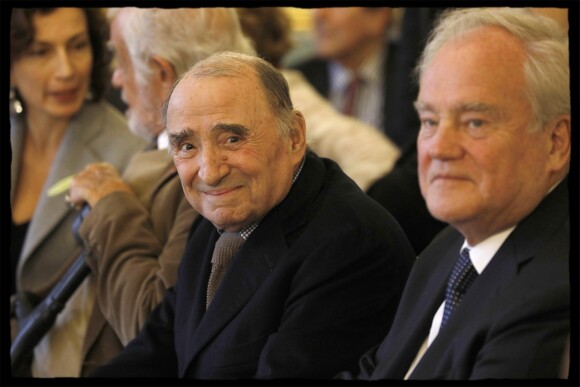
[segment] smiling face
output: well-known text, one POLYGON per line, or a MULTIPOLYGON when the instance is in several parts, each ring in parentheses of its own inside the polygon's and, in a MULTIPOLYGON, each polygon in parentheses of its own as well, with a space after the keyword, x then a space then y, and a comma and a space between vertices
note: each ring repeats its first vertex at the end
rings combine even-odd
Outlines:
POLYGON ((81 109, 89 89, 93 58, 92 48, 88 32, 87 20, 84 12, 77 8, 58 8, 47 14, 35 13, 32 20, 35 31, 34 40, 25 52, 11 65, 11 85, 16 88, 26 105, 27 114, 39 117, 49 117, 53 119, 69 119, 81 109))
POLYGON ((497 28, 481 27, 444 46, 428 65, 420 80, 420 92, 416 103, 421 121, 421 127, 418 138, 419 175, 421 190, 430 211, 436 218, 449 223, 463 233, 472 245, 517 223, 537 205, 550 187, 549 155, 551 144, 550 131, 528 131, 533 126, 531 105, 525 95, 525 82, 523 69, 524 53, 521 44, 506 32, 497 28))
POLYGON ((277 130, 277 117, 272 113, 258 79, 253 75, 245 77, 206 77, 196 79, 188 75, 177 85, 170 98, 167 111, 167 130, 174 159, 187 199, 194 208, 218 228, 228 231, 237 231, 264 216, 286 196, 291 187, 293 175, 305 152, 305 146, 302 140, 304 128, 296 127, 299 137, 281 138, 277 130))

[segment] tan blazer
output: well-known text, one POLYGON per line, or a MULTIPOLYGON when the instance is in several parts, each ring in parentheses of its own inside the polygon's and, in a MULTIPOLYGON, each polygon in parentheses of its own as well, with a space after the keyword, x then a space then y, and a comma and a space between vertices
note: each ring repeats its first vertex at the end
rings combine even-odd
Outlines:
MULTIPOLYGON (((88 163, 106 161, 114 165, 118 170, 123 171, 134 154, 146 145, 145 141, 135 136, 128 130, 125 117, 106 102, 86 103, 70 123, 51 168, 35 211, 32 217, 23 246, 16 273, 17 289, 32 292, 42 297, 54 286, 69 264, 79 253, 79 247, 71 232, 71 225, 77 213, 64 204, 64 192, 52 198, 47 195, 48 189, 60 180, 81 170, 88 163)), ((75 335, 68 334, 75 329, 86 325, 82 318, 82 308, 88 308, 92 299, 90 294, 91 288, 82 285, 80 290, 75 293, 77 303, 71 303, 73 312, 58 317, 55 323, 55 327, 61 327, 57 341, 59 348, 74 348, 74 341, 68 340, 75 335)), ((21 158, 25 128, 24 117, 17 115, 10 115, 12 156, 11 171, 11 200, 14 200, 14 192, 21 165, 21 158)), ((55 342, 54 337, 47 335, 35 350, 33 365, 33 373, 65 368, 58 361, 58 356, 54 355, 55 342), (52 364, 53 359, 58 363, 52 364)), ((11 327, 18 328, 11 320, 11 327)))
MULTIPOLYGON (((65 206, 64 199, 65 192, 53 197, 48 197, 46 191, 58 181, 79 171, 86 165, 93 162, 107 161, 123 172, 132 156, 146 145, 145 141, 133 135, 128 129, 124 116, 106 102, 86 104, 71 123, 63 139, 44 186, 43 191, 31 220, 23 246, 17 269, 17 289, 41 293, 55 281, 55 275, 62 273, 61 267, 78 251, 78 247, 70 229, 77 212, 65 206)), ((14 114, 10 119, 10 127, 12 153, 11 176, 11 202, 14 197, 14 193, 20 168, 24 133, 23 118, 14 114)))
POLYGON ((137 197, 124 193, 116 193, 104 199, 93 208, 81 226, 80 232, 90 251, 88 262, 92 269, 96 286, 96 298, 82 348, 83 357, 81 375, 87 375, 96 367, 105 363, 122 350, 123 346, 136 336, 151 311, 162 299, 165 289, 175 285, 178 267, 184 249, 190 227, 197 214, 185 198, 180 181, 172 161, 165 150, 154 150, 139 153, 132 159, 123 177, 136 193, 137 197))

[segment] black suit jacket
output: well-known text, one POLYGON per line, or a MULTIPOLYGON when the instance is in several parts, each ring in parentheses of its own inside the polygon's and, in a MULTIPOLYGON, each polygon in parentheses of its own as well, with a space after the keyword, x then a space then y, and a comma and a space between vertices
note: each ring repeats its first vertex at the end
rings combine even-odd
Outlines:
MULTIPOLYGON (((401 47, 400 41, 393 41, 388 44, 385 61, 383 91, 383 127, 378 129, 382 131, 395 143, 401 148, 405 148, 415 141, 419 127, 419 121, 413 105, 417 93, 417 89, 412 80, 410 71, 412 67, 408 60, 414 61, 414 57, 404 54, 410 47, 401 47)), ((319 58, 313 58, 292 67, 302 72, 302 73, 320 94, 328 98, 330 94, 329 61, 319 58)))
POLYGON ((355 369, 360 355, 383 337, 390 327, 406 278, 415 259, 410 246, 398 225, 389 213, 369 198, 331 160, 321 159, 311 153, 307 157, 302 171, 287 197, 265 217, 236 255, 207 311, 205 303, 212 250, 218 235, 212 224, 201 217, 196 221, 181 264, 177 285, 168 291, 161 305, 156 309, 138 337, 128 345, 120 356, 92 376, 136 376, 189 377, 202 379, 289 378, 330 378, 342 369, 355 369))
MULTIPOLYGON (((565 180, 527 217, 521 221, 470 288, 444 328, 439 333, 410 376, 410 379, 558 378, 565 343, 570 327, 570 308, 569 257, 570 239, 567 180, 565 180)), ((419 257, 409 278, 391 330, 381 345, 362 356, 359 379, 400 379, 404 377, 429 331, 433 316, 443 301, 446 283, 465 238, 452 228, 446 228, 419 257)), ((347 372, 342 377, 352 377, 347 372)))

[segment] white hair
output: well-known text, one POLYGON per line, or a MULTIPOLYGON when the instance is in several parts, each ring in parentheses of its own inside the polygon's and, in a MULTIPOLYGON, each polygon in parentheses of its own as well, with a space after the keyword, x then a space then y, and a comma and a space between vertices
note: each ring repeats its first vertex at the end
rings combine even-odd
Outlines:
POLYGON ((538 15, 527 9, 507 8, 470 8, 446 11, 442 14, 432 32, 416 69, 416 74, 420 80, 425 69, 433 58, 445 44, 462 36, 473 29, 484 26, 494 26, 502 28, 520 40, 525 50, 526 55, 524 70, 527 88, 526 93, 533 110, 535 124, 532 129, 541 129, 549 122, 560 115, 570 114, 570 80, 568 38, 566 31, 555 21, 547 17, 538 15))
POLYGON ((144 84, 153 70, 149 64, 152 56, 159 56, 170 62, 178 76, 184 73, 197 62, 208 57, 214 53, 224 51, 232 51, 254 55, 255 51, 249 39, 243 35, 237 14, 234 9, 222 8, 177 8, 173 9, 151 8, 132 8, 110 9, 108 17, 113 18, 121 10, 127 10, 121 29, 122 34, 135 68, 137 83, 144 84))

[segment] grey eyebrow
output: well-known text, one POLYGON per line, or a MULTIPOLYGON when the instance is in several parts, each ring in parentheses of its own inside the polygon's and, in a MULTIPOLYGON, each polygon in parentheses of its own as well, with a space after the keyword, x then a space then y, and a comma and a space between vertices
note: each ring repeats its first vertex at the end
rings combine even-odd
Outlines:
POLYGON ((434 111, 434 110, 430 104, 424 103, 417 100, 413 103, 414 107, 417 112, 428 110, 429 111, 434 111))
POLYGON ((247 136, 250 131, 246 126, 240 124, 220 123, 218 122, 213 125, 210 129, 211 132, 214 132, 218 130, 226 131, 244 137, 242 136, 247 136))
POLYGON ((457 111, 463 112, 468 111, 487 112, 491 113, 495 113, 499 110, 497 108, 491 105, 484 103, 468 103, 458 107, 457 111))
MULTIPOLYGON (((453 112, 457 113, 468 112, 485 112, 496 116, 501 117, 501 111, 495 106, 485 103, 467 103, 459 106, 453 109, 453 112)), ((427 111, 438 112, 431 104, 418 101, 414 101, 414 106, 417 112, 427 111)))
POLYGON ((167 131, 168 135, 169 142, 172 147, 176 146, 184 140, 193 136, 193 132, 194 133, 192 129, 188 127, 182 129, 175 132, 171 132, 167 131))

